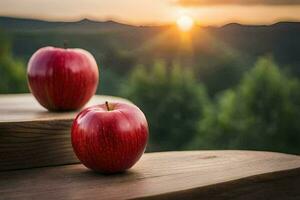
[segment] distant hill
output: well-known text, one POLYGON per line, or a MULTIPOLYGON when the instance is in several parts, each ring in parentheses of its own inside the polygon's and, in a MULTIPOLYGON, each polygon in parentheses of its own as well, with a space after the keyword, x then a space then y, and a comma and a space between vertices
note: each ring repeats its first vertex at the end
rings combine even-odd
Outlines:
MULTIPOLYGON (((21 18, 0 16, 0 29, 4 29, 7 31, 22 31, 20 32, 29 31, 74 31, 83 32, 88 31, 92 32, 95 31, 99 31, 133 29, 148 29, 163 28, 167 26, 137 26, 125 24, 110 20, 106 21, 97 21, 88 19, 84 19, 77 21, 68 22, 58 21, 49 21, 34 19, 21 18)), ((236 23, 230 23, 221 27, 212 27, 214 26, 206 27, 200 27, 202 28, 222 30, 228 31, 251 30, 275 29, 280 30, 280 29, 291 30, 291 29, 300 31, 300 22, 280 22, 270 25, 244 25, 236 23)))
POLYGON ((21 32, 28 31, 77 31, 82 32, 89 31, 118 30, 122 30, 130 28, 135 28, 135 26, 120 23, 113 21, 102 21, 104 22, 90 20, 88 19, 83 19, 79 21, 71 22, 55 22, 47 21, 32 19, 28 19, 8 17, 0 17, 0 28, 10 31, 17 31, 15 32, 23 31, 21 32))
POLYGON ((225 25, 220 28, 225 29, 257 29, 264 29, 272 27, 275 28, 285 28, 283 29, 298 28, 299 30, 300 26, 300 22, 279 22, 269 25, 245 25, 237 23, 230 23, 225 25))
MULTIPOLYGON (((258 57, 269 55, 273 57, 278 64, 294 75, 300 77, 300 22, 281 22, 270 25, 245 25, 233 23, 220 27, 197 27, 191 32, 190 37, 189 44, 182 42, 180 33, 176 27, 172 26, 136 26, 124 24, 113 21, 95 21, 87 19, 73 22, 53 22, 40 20, 5 17, 0 17, 0 29, 7 33, 12 43, 13 54, 22 59, 26 62, 33 53, 39 48, 46 46, 55 46, 62 47, 64 40, 68 41, 68 47, 77 47, 86 49, 92 53, 103 68, 108 68, 121 74, 128 71, 137 64, 142 64, 148 66, 153 66, 153 62, 159 60, 163 60, 170 64, 175 62, 187 67, 195 67, 199 72, 199 79, 203 80, 204 82, 222 80, 222 77, 212 76, 211 74, 221 73, 225 76, 233 76, 240 77, 240 75, 234 75, 235 72, 240 74, 251 67, 258 57), (216 78, 213 80, 205 80, 211 77, 216 78)), ((226 87, 226 83, 221 83, 226 87)))

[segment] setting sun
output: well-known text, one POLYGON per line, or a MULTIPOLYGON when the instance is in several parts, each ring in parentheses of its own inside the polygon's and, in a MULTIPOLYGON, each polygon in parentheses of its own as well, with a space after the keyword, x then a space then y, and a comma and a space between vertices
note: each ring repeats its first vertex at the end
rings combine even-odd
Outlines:
POLYGON ((176 23, 177 23, 177 25, 181 31, 187 31, 191 30, 194 25, 194 21, 193 18, 189 17, 191 16, 184 15, 180 17, 179 17, 176 23))

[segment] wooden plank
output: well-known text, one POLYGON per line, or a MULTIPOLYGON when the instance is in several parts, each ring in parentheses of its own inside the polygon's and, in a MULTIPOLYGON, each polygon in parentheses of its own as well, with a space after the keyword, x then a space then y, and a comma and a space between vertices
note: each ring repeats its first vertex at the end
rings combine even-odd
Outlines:
MULTIPOLYGON (((70 130, 73 119, 79 111, 73 112, 49 112, 38 104, 34 98, 29 94, 21 94, 17 95, 0 95, 0 171, 15 169, 21 169, 33 167, 56 165, 74 163, 79 162, 73 153, 70 141, 70 130)), ((106 101, 128 101, 122 98, 107 96, 94 96, 86 106, 104 103, 106 101)))
POLYGON ((267 152, 243 151, 192 151, 188 152, 170 152, 145 154, 137 165, 125 173, 113 175, 103 175, 92 172, 80 164, 12 171, 8 172, 0 172, 0 197, 7 200, 14 199, 53 199, 57 200, 66 199, 174 199, 237 199, 247 200, 254 199, 258 200, 263 199, 300 199, 300 193, 299 189, 300 181, 300 157, 291 155, 267 152))
MULTIPOLYGON (((45 121, 58 120, 62 119, 63 120, 70 120, 74 118, 74 115, 79 111, 71 112, 49 112, 38 103, 31 94, 14 94, 10 95, 0 95, 0 124, 12 122, 12 123, 19 122, 45 121)), ((103 103, 106 101, 123 101, 130 102, 122 98, 110 96, 102 96, 96 95, 88 102, 86 106, 94 105, 103 103)))

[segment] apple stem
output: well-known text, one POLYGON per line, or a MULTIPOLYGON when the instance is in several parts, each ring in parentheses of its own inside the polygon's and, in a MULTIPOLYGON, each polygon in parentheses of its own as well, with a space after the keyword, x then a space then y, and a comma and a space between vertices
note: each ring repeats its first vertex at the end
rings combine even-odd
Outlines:
POLYGON ((107 110, 110 111, 109 104, 107 101, 105 102, 107 110))

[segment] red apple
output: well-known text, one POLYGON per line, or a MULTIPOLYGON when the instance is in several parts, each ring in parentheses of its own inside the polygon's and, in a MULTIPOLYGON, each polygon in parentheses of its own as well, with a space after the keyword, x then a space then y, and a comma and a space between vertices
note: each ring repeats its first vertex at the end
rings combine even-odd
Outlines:
POLYGON ((121 172, 132 167, 144 153, 148 138, 148 125, 145 117, 142 111, 135 105, 127 103, 105 103, 107 104, 98 105, 87 108, 77 115, 73 123, 71 136, 73 148, 75 153, 81 162, 87 167, 93 170, 104 173, 112 173, 121 172))
POLYGON ((93 56, 88 52, 82 49, 66 49, 50 47, 44 47, 34 53, 29 62, 27 71, 29 88, 40 104, 49 110, 60 111, 78 109, 85 105, 94 94, 97 88, 99 76, 97 64, 93 56))

